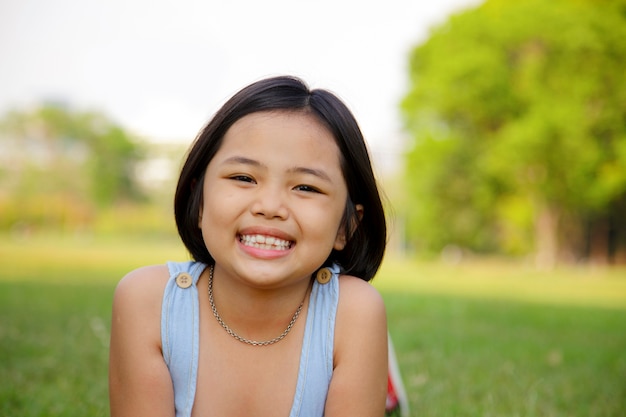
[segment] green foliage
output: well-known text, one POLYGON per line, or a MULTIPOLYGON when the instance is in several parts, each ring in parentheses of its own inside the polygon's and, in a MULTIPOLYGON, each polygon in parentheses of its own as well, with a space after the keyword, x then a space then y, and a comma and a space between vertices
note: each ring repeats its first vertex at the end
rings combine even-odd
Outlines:
POLYGON ((0 209, 3 214, 0 224, 0 228, 28 227, 72 229, 84 227, 92 221, 96 209, 124 201, 140 201, 142 197, 135 172, 137 165, 144 153, 138 141, 101 113, 77 112, 58 105, 46 105, 30 111, 8 113, 0 122, 0 142, 4 151, 0 155, 6 163, 0 173, 0 209))
POLYGON ((626 57, 626 4, 622 1, 603 2, 602 6, 593 1, 489 0, 480 7, 458 14, 433 31, 427 42, 415 48, 411 55, 411 87, 402 104, 406 125, 414 139, 407 157, 407 185, 413 200, 408 213, 409 235, 424 248, 437 251, 449 244, 461 245, 478 251, 524 253, 533 249, 532 244, 522 242, 537 231, 539 215, 548 210, 554 219, 571 219, 578 226, 565 228, 561 223, 555 231, 563 245, 570 238, 581 238, 586 223, 611 213, 626 197, 626 99, 626 73, 623 68, 626 57))

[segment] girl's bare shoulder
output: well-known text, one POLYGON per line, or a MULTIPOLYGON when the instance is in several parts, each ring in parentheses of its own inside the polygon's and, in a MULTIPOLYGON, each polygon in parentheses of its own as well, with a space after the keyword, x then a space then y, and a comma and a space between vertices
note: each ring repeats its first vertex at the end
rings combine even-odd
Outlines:
POLYGON ((386 334, 386 311, 383 299, 378 290, 369 283, 357 277, 346 275, 342 275, 339 279, 339 302, 337 312, 336 330, 336 336, 339 335, 339 342, 347 335, 346 339, 354 337, 368 337, 367 333, 386 334), (361 336, 361 331, 367 334, 361 336))
POLYGON ((335 325, 333 374, 326 405, 326 416, 352 415, 367 416, 382 416, 384 411, 387 383, 387 323, 384 302, 379 292, 368 282, 352 276, 341 276, 339 280, 339 301, 335 325))
POLYGON ((356 277, 348 275, 341 275, 339 278, 339 309, 349 310, 354 313, 366 313, 371 310, 371 314, 375 315, 384 314, 384 303, 379 291, 368 282, 356 277))
POLYGON ((120 280, 116 288, 114 298, 116 303, 130 303, 134 305, 141 305, 146 306, 158 303, 160 305, 165 286, 169 278, 169 272, 166 265, 153 265, 139 268, 130 272, 120 280))
POLYGON ((116 288, 113 302, 111 332, 109 371, 109 381, 111 404, 111 415, 156 416, 168 415, 173 416, 174 401, 170 377, 162 355, 160 319, 163 293, 169 277, 167 265, 141 267, 129 273, 119 282, 116 288))

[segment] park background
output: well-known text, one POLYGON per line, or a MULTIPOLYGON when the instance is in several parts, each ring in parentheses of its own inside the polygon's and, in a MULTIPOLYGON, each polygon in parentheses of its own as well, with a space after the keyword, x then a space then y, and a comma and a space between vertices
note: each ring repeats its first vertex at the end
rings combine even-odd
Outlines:
POLYGON ((367 139, 385 196, 391 229, 388 254, 374 283, 387 301, 391 331, 413 416, 623 416, 626 409, 626 64, 626 2, 615 0, 446 1, 437 7, 396 0, 381 5, 346 2, 237 2, 206 6, 204 2, 26 1, 0 4, 0 112, 0 414, 8 416, 108 416, 106 380, 111 297, 116 283, 126 272, 141 265, 188 258, 175 233, 171 203, 177 173, 189 142, 222 101, 243 85, 264 76, 285 73, 301 76, 313 86, 335 90, 353 109, 367 139))

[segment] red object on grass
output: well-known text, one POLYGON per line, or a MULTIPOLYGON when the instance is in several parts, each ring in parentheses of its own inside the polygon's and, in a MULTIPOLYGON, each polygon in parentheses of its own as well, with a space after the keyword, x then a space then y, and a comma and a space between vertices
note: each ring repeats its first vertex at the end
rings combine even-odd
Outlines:
POLYGON ((399 402, 397 393, 396 393, 394 385, 390 374, 388 380, 387 396, 386 403, 386 413, 391 413, 399 408, 399 402))

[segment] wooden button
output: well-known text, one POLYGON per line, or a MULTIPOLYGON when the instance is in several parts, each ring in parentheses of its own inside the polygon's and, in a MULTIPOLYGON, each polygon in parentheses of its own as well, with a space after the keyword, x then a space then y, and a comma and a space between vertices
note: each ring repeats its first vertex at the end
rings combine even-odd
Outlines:
POLYGON ((181 288, 185 289, 188 288, 192 285, 193 281, 193 280, 190 274, 183 272, 177 276, 175 280, 177 285, 181 288))
POLYGON ((325 284, 329 282, 332 276, 332 271, 328 268, 322 268, 317 272, 316 277, 317 282, 321 284, 325 284))

